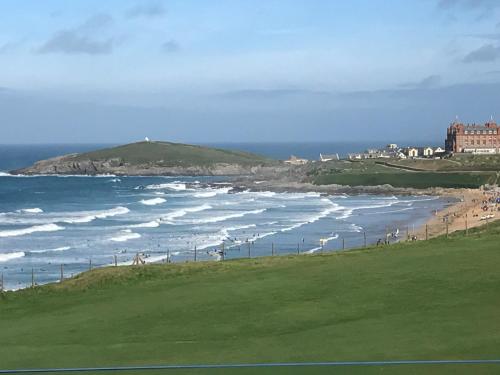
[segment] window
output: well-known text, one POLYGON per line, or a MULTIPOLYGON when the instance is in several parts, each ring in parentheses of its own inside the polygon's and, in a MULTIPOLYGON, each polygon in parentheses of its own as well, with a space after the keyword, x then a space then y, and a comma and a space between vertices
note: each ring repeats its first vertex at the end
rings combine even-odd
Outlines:
POLYGON ((468 130, 464 130, 466 131, 463 133, 468 134, 469 133, 468 130))

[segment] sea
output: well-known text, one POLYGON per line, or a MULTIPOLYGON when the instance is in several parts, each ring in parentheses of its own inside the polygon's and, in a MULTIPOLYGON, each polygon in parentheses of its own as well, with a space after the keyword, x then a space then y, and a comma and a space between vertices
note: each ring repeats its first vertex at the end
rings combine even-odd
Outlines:
MULTIPOLYGON (((101 148, 105 145, 0 145, 0 271, 5 289, 21 289, 34 283, 41 284, 58 281, 61 277, 70 277, 92 268, 113 265, 129 265, 135 260, 148 263, 155 262, 216 261, 235 258, 333 251, 370 244, 385 239, 388 232, 390 241, 397 241, 416 230, 436 211, 452 203, 449 199, 432 196, 411 196, 327 195, 314 192, 301 193, 241 190, 231 184, 230 178, 181 176, 170 177, 66 176, 12 176, 9 171, 52 156, 101 148)), ((291 153, 310 158, 320 153, 346 153, 347 147, 333 144, 301 145, 244 144, 232 145, 218 144, 214 146, 247 150, 276 158, 287 158, 291 153)), ((358 150, 354 144, 347 152, 358 150)))

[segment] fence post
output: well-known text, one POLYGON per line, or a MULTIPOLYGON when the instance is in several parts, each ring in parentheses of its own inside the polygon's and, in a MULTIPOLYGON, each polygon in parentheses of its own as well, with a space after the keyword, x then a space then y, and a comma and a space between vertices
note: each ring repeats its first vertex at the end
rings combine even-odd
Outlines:
POLYGON ((0 292, 3 292, 4 290, 4 278, 3 273, 1 273, 0 278, 0 292))
POLYGON ((342 238, 342 248, 344 251, 345 247, 345 238, 342 238))
POLYGON ((366 232, 363 232, 364 240, 364 246, 366 249, 367 245, 366 232))
POLYGON ((428 226, 426 223, 425 230, 425 239, 428 240, 428 226))
POLYGON ((89 262, 89 271, 93 270, 92 269, 92 261, 90 257, 89 262))
POLYGON ((117 256, 115 253, 114 258, 114 264, 116 268, 117 266, 117 256))
POLYGON ((465 235, 468 236, 468 215, 466 212, 465 219, 465 235))
POLYGON ((197 259, 197 247, 195 244, 194 249, 194 260, 196 263, 197 259))
POLYGON ((449 220, 447 216, 446 218, 446 238, 450 237, 449 236, 449 220))
POLYGON ((301 254, 300 253, 300 245, 298 242, 297 247, 297 255, 301 254))
POLYGON ((63 264, 61 264, 60 269, 60 282, 63 282, 64 278, 63 264))
POLYGON ((251 258, 251 246, 250 241, 247 242, 248 248, 248 258, 251 258))
POLYGON ((31 275, 32 277, 32 281, 31 285, 33 289, 35 284, 34 273, 34 268, 32 268, 32 275, 31 275))
POLYGON ((272 242, 272 256, 274 256, 274 242, 272 242))
POLYGON ((409 227, 407 224, 406 229, 406 241, 409 241, 410 240, 409 231, 409 227))

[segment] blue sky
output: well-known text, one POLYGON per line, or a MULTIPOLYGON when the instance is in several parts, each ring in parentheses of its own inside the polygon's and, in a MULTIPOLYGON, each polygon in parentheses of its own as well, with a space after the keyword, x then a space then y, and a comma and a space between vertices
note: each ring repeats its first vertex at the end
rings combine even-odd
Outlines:
POLYGON ((118 0, 97 1, 27 0, 3 0, 0 4, 0 105, 3 114, 0 143, 53 142, 126 142, 144 137, 190 142, 245 141, 356 140, 362 130, 368 139, 385 139, 389 130, 399 139, 441 139, 447 123, 457 115, 465 121, 483 121, 500 112, 495 95, 500 87, 500 0, 396 0, 306 1, 268 0, 264 1, 118 0))

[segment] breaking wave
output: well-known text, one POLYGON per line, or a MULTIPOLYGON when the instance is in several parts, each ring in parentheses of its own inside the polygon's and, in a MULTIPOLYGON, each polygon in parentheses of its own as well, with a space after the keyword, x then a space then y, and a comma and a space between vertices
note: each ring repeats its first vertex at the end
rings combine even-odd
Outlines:
POLYGON ((16 212, 27 213, 35 214, 38 213, 43 213, 44 211, 42 209, 38 208, 29 208, 25 209, 21 209, 16 212))
POLYGON ((24 257, 26 253, 22 252, 14 252, 12 253, 0 254, 0 262, 4 262, 15 259, 24 257))
POLYGON ((215 223, 224 221, 235 218, 239 218, 243 217, 247 215, 253 215, 262 213, 266 211, 267 209, 263 208, 265 209, 259 209, 231 214, 224 215, 216 217, 210 217, 201 219, 193 220, 192 223, 197 224, 204 224, 215 223))
POLYGON ((83 211, 79 213, 73 213, 78 216, 63 218, 59 220, 53 220, 57 222, 62 222, 70 224, 84 223, 88 223, 94 220, 99 219, 104 219, 110 217, 127 214, 130 210, 125 207, 119 206, 112 209, 100 211, 83 211))
POLYGON ((69 250, 72 248, 68 246, 63 246, 65 247, 61 247, 53 249, 35 250, 30 250, 29 253, 34 253, 38 254, 40 253, 57 252, 69 250))
POLYGON ((154 221, 131 225, 130 228, 155 228, 160 226, 160 222, 155 220, 154 221))
POLYGON ((48 224, 33 226, 28 228, 21 229, 11 230, 0 231, 0 237, 12 237, 21 236, 38 232, 50 232, 64 230, 65 228, 61 226, 52 223, 48 224))
POLYGON ((172 212, 166 215, 161 218, 162 221, 172 222, 176 219, 184 216, 188 214, 188 213, 192 213, 199 212, 211 209, 213 207, 207 204, 203 204, 203 205, 198 206, 179 209, 172 212))
POLYGON ((184 183, 165 183, 161 184, 157 184, 147 185, 144 189, 150 190, 154 190, 167 189, 177 191, 182 191, 186 190, 186 184, 184 183))
POLYGON ((142 200, 139 202, 142 203, 144 205, 152 206, 164 203, 166 202, 166 199, 162 198, 152 198, 154 199, 142 200))
POLYGON ((137 233, 132 232, 132 231, 128 229, 126 230, 122 230, 119 235, 110 239, 110 241, 115 242, 125 242, 129 240, 141 238, 141 235, 137 233))

